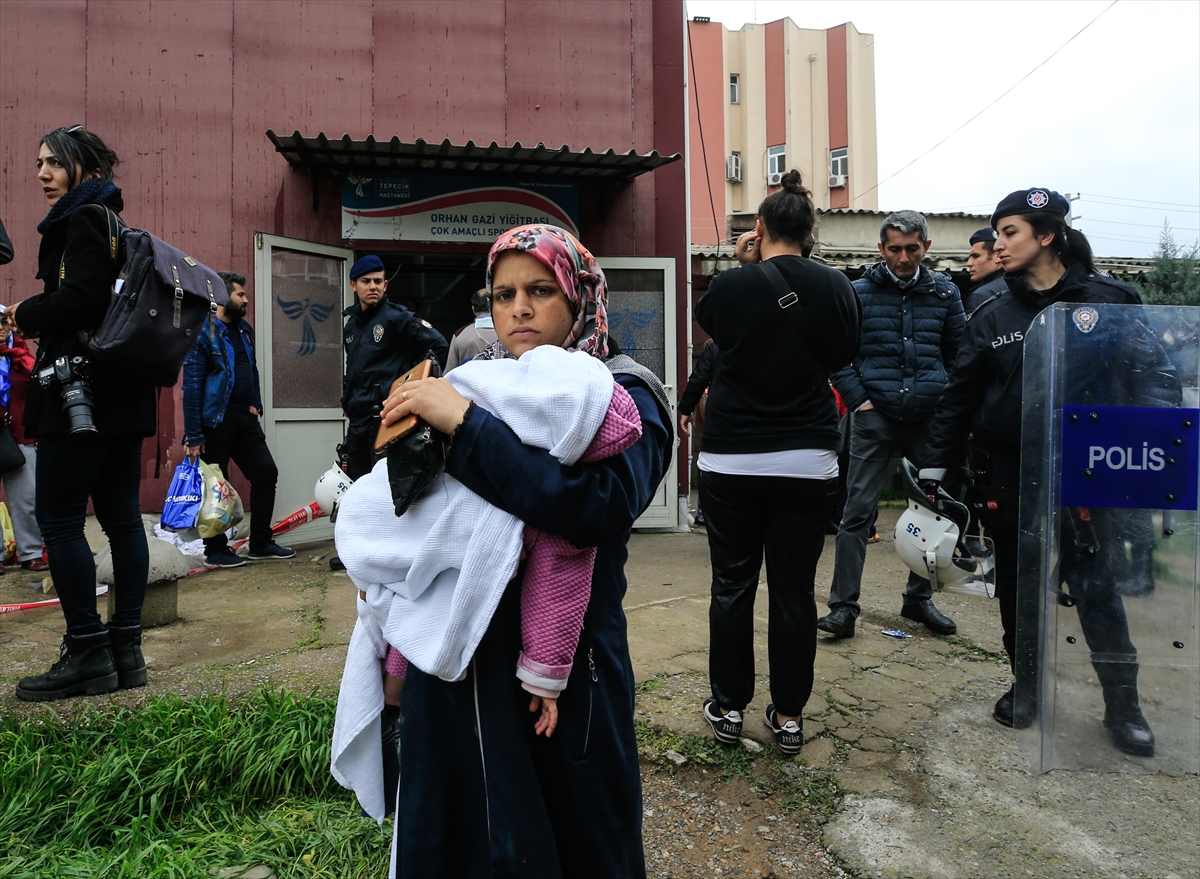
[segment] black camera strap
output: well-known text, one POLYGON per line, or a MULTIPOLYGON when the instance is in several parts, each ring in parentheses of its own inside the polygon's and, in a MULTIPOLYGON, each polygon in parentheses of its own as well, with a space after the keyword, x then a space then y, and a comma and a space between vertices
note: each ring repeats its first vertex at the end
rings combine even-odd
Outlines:
POLYGON ((763 260, 759 265, 779 296, 777 301, 781 310, 809 347, 820 372, 827 378, 828 374, 823 364, 828 361, 828 353, 824 340, 818 333, 815 325, 809 318, 799 297, 789 286, 776 266, 768 260, 763 260))

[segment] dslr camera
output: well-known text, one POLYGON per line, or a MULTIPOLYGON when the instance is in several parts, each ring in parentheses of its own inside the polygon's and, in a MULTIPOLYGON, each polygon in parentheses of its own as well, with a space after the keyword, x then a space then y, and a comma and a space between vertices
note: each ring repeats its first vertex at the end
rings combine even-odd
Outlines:
POLYGON ((58 385, 63 408, 68 418, 70 434, 97 433, 94 421, 94 406, 89 379, 89 361, 81 356, 68 357, 60 356, 49 366, 37 371, 36 376, 41 388, 46 391, 58 385))

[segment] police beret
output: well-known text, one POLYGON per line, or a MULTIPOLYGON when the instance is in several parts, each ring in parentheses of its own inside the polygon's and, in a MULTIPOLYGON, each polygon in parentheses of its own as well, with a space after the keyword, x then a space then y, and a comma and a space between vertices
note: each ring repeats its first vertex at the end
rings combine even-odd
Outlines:
POLYGON ((994 243, 996 236, 995 230, 989 226, 980 229, 973 233, 969 240, 970 245, 981 243, 986 243, 990 244, 994 243))
POLYGON ((352 281, 368 273, 384 270, 384 265, 381 259, 375 255, 367 255, 357 260, 351 268, 349 276, 352 281))
POLYGON ((991 228, 996 228, 998 221, 1004 217, 1023 214, 1043 212, 1050 215, 1065 217, 1070 213, 1070 203, 1065 197, 1055 191, 1044 188, 1032 188, 1011 193, 1001 200, 991 217, 991 228))

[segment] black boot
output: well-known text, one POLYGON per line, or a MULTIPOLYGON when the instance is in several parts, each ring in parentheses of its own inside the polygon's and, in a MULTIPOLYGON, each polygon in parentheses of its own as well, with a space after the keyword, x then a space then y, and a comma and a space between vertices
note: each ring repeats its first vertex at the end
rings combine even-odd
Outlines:
POLYGON ((127 689, 145 686, 147 679, 146 667, 141 650, 142 626, 116 626, 110 623, 107 628, 110 634, 113 663, 118 676, 119 689, 127 689))
POLYGON ((1035 706, 1029 698, 1028 693, 1023 690, 1023 698, 1017 700, 1015 684, 997 701, 994 707, 993 716, 996 721, 1005 726, 1015 729, 1025 729, 1031 726, 1036 713, 1035 706))
POLYGON ((118 689, 118 676, 113 663, 109 631, 103 631, 75 636, 68 634, 64 635, 59 658, 47 673, 22 679, 17 685, 16 696, 23 701, 52 701, 73 696, 102 694, 118 689))
POLYGON ((1098 663, 1093 664, 1102 685, 1105 704, 1104 726, 1108 729, 1114 745, 1122 752, 1136 756, 1153 757, 1155 750, 1155 737, 1140 709, 1137 687, 1138 666, 1133 663, 1098 663))

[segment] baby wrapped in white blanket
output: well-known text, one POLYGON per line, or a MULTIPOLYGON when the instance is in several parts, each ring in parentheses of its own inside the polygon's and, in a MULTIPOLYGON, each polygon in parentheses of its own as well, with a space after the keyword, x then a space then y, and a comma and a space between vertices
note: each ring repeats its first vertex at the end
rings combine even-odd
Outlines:
MULTIPOLYGON (((352 486, 340 503, 335 535, 338 553, 351 578, 367 598, 358 602, 360 619, 348 650, 334 733, 332 770, 339 782, 356 790, 367 812, 382 818, 382 789, 379 771, 379 713, 383 705, 380 663, 389 642, 422 671, 449 680, 461 679, 506 587, 516 574, 522 547, 523 522, 482 499, 448 474, 438 476, 402 517, 395 517, 385 460, 352 486), (378 815, 373 807, 378 787, 378 815)), ((515 359, 472 361, 446 376, 462 395, 504 421, 526 445, 547 449, 565 465, 579 461, 605 419, 613 393, 613 377, 603 362, 589 355, 543 345, 515 359)))

